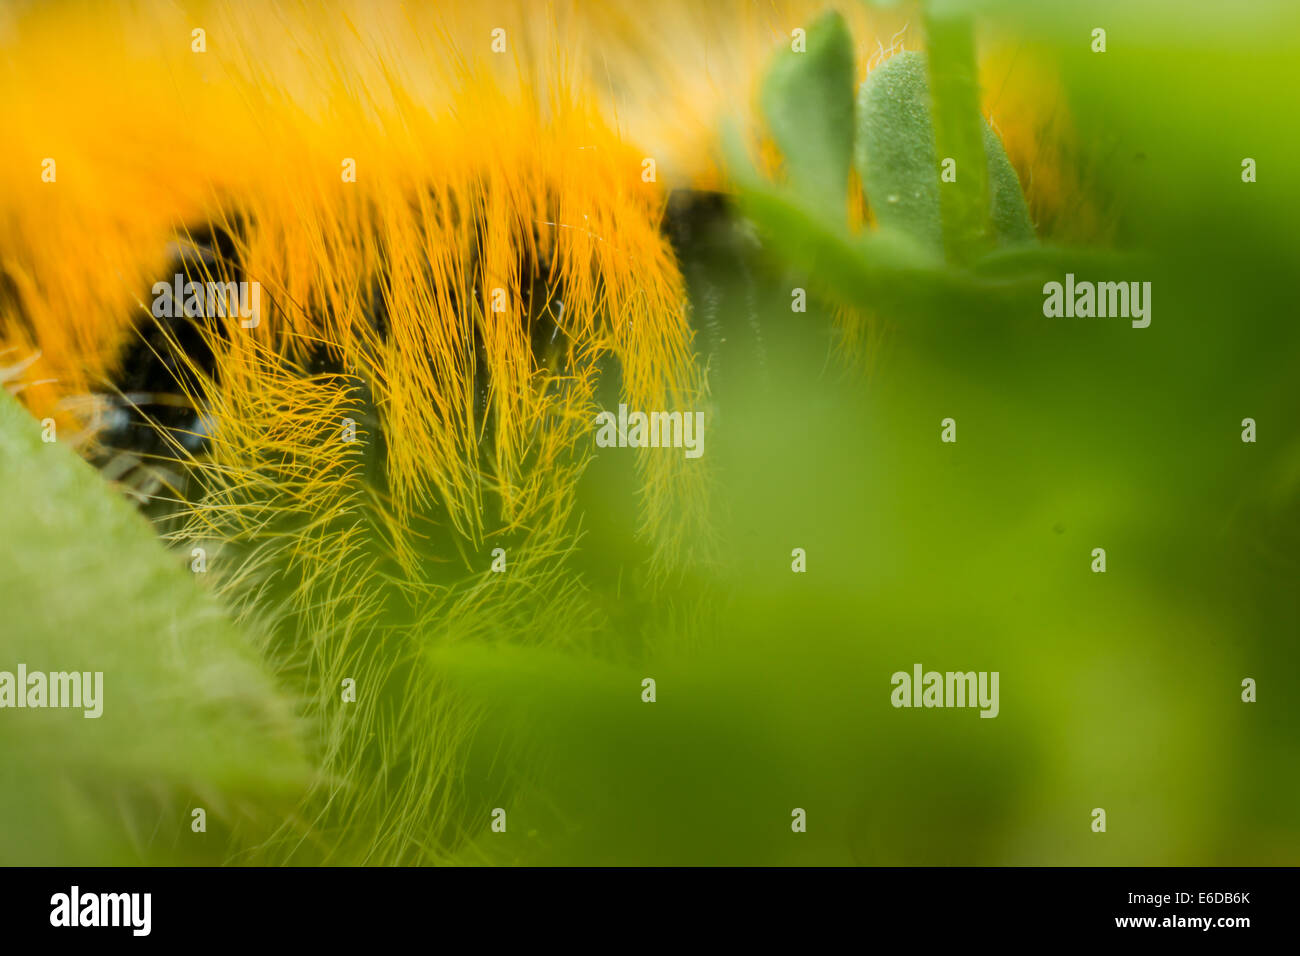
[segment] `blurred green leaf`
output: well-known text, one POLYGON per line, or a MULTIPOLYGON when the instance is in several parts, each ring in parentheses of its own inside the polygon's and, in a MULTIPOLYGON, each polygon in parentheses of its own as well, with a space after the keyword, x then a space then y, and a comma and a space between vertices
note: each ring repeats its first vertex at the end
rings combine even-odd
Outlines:
POLYGON ((17 709, 0 711, 0 812, 8 825, 0 830, 0 859, 7 863, 115 864, 167 856, 204 858, 206 851, 152 846, 150 839, 190 834, 190 807, 202 799, 212 829, 222 819, 246 818, 254 803, 290 799, 309 776, 289 701, 281 696, 248 639, 226 617, 184 564, 163 547, 142 517, 66 446, 41 441, 41 426, 0 390, 0 534, 8 545, 0 553, 0 596, 6 619, 0 634, 0 670, 102 672, 102 716, 88 719, 81 709, 17 709), (133 832, 139 802, 153 805, 152 821, 142 833, 133 832), (176 826, 156 824, 160 804, 176 826))
POLYGON ((844 215, 854 132, 853 105, 854 59, 852 39, 840 14, 830 11, 807 30, 805 53, 787 49, 778 55, 765 78, 761 93, 761 106, 772 135, 783 154, 789 181, 793 187, 831 210, 838 210, 844 215))
POLYGON ((944 12, 932 5, 927 7, 924 20, 929 53, 927 62, 934 145, 938 156, 953 160, 958 173, 955 180, 943 183, 940 190, 940 211, 943 224, 945 249, 951 262, 967 263, 990 246, 989 183, 986 166, 983 161, 984 141, 981 132, 978 79, 975 61, 973 25, 968 16, 944 12))
POLYGON ((983 143, 987 157, 990 200, 990 220, 994 237, 999 245, 1007 245, 1034 242, 1036 237, 1020 182, 1010 162, 1000 139, 987 122, 981 121, 983 143))

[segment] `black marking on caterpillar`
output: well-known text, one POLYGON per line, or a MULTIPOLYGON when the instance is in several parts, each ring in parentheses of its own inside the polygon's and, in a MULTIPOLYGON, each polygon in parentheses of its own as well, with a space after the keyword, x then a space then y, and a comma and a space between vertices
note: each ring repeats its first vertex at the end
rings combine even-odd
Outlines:
POLYGON ((710 392, 717 398, 723 397, 734 374, 756 370, 761 380, 767 381, 767 351, 762 327, 759 321, 755 285, 749 261, 758 244, 748 223, 742 218, 731 199, 722 193, 679 189, 669 195, 662 229, 672 244, 687 284, 687 293, 709 377, 710 392), (738 310, 720 308, 725 297, 729 301, 739 291, 743 323, 734 320, 738 310), (739 282, 739 290, 728 288, 728 284, 739 282))
MULTIPOLYGON (((141 462, 173 462, 202 453, 207 444, 212 424, 204 408, 195 408, 188 396, 200 393, 199 376, 216 377, 218 369, 207 335, 223 333, 222 327, 203 316, 186 315, 157 317, 151 313, 142 317, 119 355, 116 370, 109 382, 94 389, 99 419, 92 459, 110 479, 122 477, 141 462)), ((168 267, 160 281, 170 281, 177 273, 190 281, 204 281, 204 277, 238 282, 244 280, 236 237, 243 221, 237 220, 230 225, 235 234, 223 226, 207 223, 170 243, 168 267)), ((146 501, 157 488, 157 483, 145 481, 140 498, 146 501)), ((185 474, 163 466, 169 480, 185 474)))

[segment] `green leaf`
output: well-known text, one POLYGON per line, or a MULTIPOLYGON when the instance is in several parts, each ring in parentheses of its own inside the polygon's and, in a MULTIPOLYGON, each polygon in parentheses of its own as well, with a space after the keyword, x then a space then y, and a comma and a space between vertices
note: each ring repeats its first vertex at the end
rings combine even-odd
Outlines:
POLYGON ((210 828, 244 815, 237 808, 293 798, 308 776, 290 703, 280 695, 250 641, 229 621, 182 561, 164 548, 144 519, 66 446, 41 441, 41 426, 0 389, 0 598, 6 622, 0 633, 0 671, 102 673, 101 716, 86 718, 83 708, 0 709, 0 816, 0 859, 5 862, 107 864, 158 858, 146 839, 181 838, 180 858, 190 858, 190 807, 205 806, 210 828), (159 802, 175 825, 158 826, 159 802))
POLYGON ((953 159, 958 174, 955 181, 940 183, 940 208, 944 234, 944 246, 950 260, 964 265, 990 247, 989 186, 981 128, 978 81, 975 61, 973 27, 969 16, 943 12, 931 3, 926 9, 924 20, 929 52, 927 63, 935 148, 940 159, 953 159))
POLYGON ((761 107, 774 140, 784 156, 789 183, 817 203, 844 216, 854 133, 853 109, 854 57, 851 36, 840 14, 831 11, 807 30, 805 53, 787 49, 778 55, 763 83, 760 97, 761 107))
MULTIPOLYGON (((971 201, 972 191, 962 191, 970 177, 963 177, 964 166, 958 159, 956 183, 941 183, 924 54, 909 51, 892 57, 869 75, 859 92, 859 134, 855 159, 872 208, 879 226, 907 234, 936 255, 948 248, 941 195, 950 195, 956 200, 971 201)), ((1032 241, 1034 234, 1020 185, 996 134, 981 120, 992 233, 998 245, 1032 241)), ((948 216, 966 231, 961 247, 973 243, 965 208, 948 216)), ((975 258, 962 252, 963 262, 975 258)))
POLYGON ((903 308, 916 296, 923 296, 947 282, 940 263, 903 234, 878 233, 855 237, 831 226, 815 212, 799 205, 790 195, 774 190, 750 187, 740 195, 743 211, 761 227, 770 250, 795 270, 816 279, 826 291, 847 304, 903 308))
POLYGON ((940 213, 939 180, 935 153, 924 58, 920 53, 908 52, 895 55, 870 73, 859 91, 859 133, 856 146, 857 167, 877 222, 883 229, 895 229, 912 237, 937 255, 943 250, 943 231, 940 213))
POLYGON ((1035 242, 1036 238, 1026 202, 1017 176, 1007 156, 1000 139, 987 123, 982 121, 983 142, 988 161, 988 180, 991 199, 990 212, 992 231, 998 245, 1009 245, 1035 242))

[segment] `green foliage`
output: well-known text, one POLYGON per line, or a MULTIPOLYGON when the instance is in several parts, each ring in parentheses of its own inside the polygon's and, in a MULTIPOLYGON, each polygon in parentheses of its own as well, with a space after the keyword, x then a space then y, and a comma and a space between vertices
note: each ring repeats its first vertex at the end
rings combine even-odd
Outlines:
POLYGON ((1002 246, 1035 242, 1035 233, 1021 185, 999 138, 986 121, 981 121, 984 149, 987 156, 991 225, 996 242, 1002 246))
MULTIPOLYGON (((1017 817, 983 860, 1289 864, 1300 858, 1299 779, 1294 753, 1300 714, 1288 697, 1267 710, 1240 700, 1240 679, 1296 669, 1294 559, 1300 535, 1294 413, 1298 377, 1291 225, 1300 211, 1300 185, 1293 175, 1264 179, 1266 159, 1294 155, 1294 92, 1283 80, 1296 54, 1297 9, 1278 3, 1251 5, 1226 18, 1210 3, 1178 8, 1178 42, 1169 42, 1169 7, 1130 1, 1091 6, 1003 0, 1004 22, 1058 67, 1065 97, 1036 132, 1061 159, 1064 189, 1081 182, 1087 192, 1054 196, 1063 217, 1037 241, 1019 184, 996 136, 986 125, 988 245, 970 258, 953 246, 936 151, 947 103, 927 99, 934 75, 922 54, 897 55, 873 72, 860 92, 855 160, 880 229, 859 238, 823 216, 810 196, 763 181, 731 152, 744 210, 760 226, 771 259, 835 302, 891 320, 888 361, 871 383, 845 396, 810 372, 782 398, 791 411, 754 410, 758 436, 782 435, 778 453, 730 473, 765 475, 767 494, 742 527, 762 528, 764 555, 818 533, 825 619, 814 609, 787 629, 828 657, 836 627, 878 639, 906 658, 997 659, 1026 692, 1019 715, 1008 709, 994 723, 1026 733, 1009 765, 1028 775, 991 801, 1017 817), (1047 319, 1041 284, 1066 276, 1152 283, 1156 304, 1152 327, 1134 331, 1124 319, 1047 319), (1089 208, 1116 239, 1105 248, 1066 247, 1075 203, 1089 208), (1091 840, 1085 810, 1099 804, 1141 823, 1091 840), (1123 577, 1087 571, 1089 548, 1106 544, 1127 556, 1123 577), (1242 443, 1240 422, 1247 415, 1280 428, 1268 443, 1242 443), (1099 22, 1111 28, 1109 53, 1093 54, 1086 39, 1099 22), (957 445, 938 442, 939 422, 951 415, 965 431, 957 445), (1240 179, 1243 157, 1260 161, 1257 184, 1240 179)), ((940 804, 951 782, 922 779, 932 761, 917 756, 872 794, 860 820, 881 820, 915 837, 898 858, 914 863, 945 845, 929 828, 958 819, 967 800, 940 804)), ((926 740, 920 752, 962 741, 976 766, 992 765, 991 735, 956 725, 926 740)), ((999 825, 982 817, 947 846, 966 849, 999 825)), ((890 740, 917 733, 916 724, 866 718, 890 740)), ((883 833, 870 860, 887 861, 903 842, 883 833)), ((864 668, 863 714, 874 705, 876 669, 864 668)), ((935 58, 961 48, 927 37, 935 58)), ((807 585, 789 573, 788 598, 807 585)))
POLYGON ((842 19, 832 12, 809 30, 807 53, 779 51, 763 84, 761 101, 767 124, 786 161, 785 185, 768 184, 752 169, 734 135, 723 137, 744 210, 759 225, 774 252, 826 296, 850 308, 864 306, 914 323, 956 309, 969 316, 1024 301, 1041 284, 1042 268, 1009 271, 1009 264, 1028 261, 1001 257, 988 269, 983 260, 996 250, 1035 242, 1021 186, 996 134, 979 114, 969 19, 932 13, 926 21, 941 64, 927 73, 927 57, 919 53, 899 53, 871 72, 858 93, 855 118, 852 97, 852 44, 842 19), (873 234, 853 237, 846 228, 847 165, 855 163, 879 229, 873 234), (957 180, 941 183, 939 154, 957 159, 957 180))
MULTIPOLYGON (((859 93, 859 135, 856 146, 857 166, 878 224, 909 234, 936 252, 945 248, 944 196, 963 207, 946 218, 969 224, 973 214, 967 211, 985 195, 989 196, 989 211, 978 215, 989 219, 997 244, 1033 241, 1034 234, 1020 184, 997 135, 979 118, 981 130, 987 188, 966 186, 981 177, 966 174, 970 168, 980 169, 978 163, 964 164, 958 157, 956 182, 941 183, 939 158, 934 145, 936 134, 931 117, 925 55, 913 52, 896 55, 870 73, 859 93)), ((967 245, 983 243, 978 231, 967 235, 967 245)))
POLYGON ((943 229, 940 213, 939 174, 934 147, 923 56, 916 53, 901 53, 871 72, 860 88, 858 103, 859 114, 855 161, 878 225, 913 236, 936 254, 943 250, 943 229))
POLYGON ((205 807, 210 829, 274 818, 307 781, 309 770, 300 746, 291 702, 280 695, 248 636, 228 620, 179 557, 168 553, 142 517, 64 444, 41 442, 41 426, 0 389, 0 562, 0 601, 6 618, 0 633, 0 670, 103 672, 102 717, 86 718, 80 709, 6 709, 0 713, 0 861, 11 864, 108 864, 166 860, 221 860, 226 850, 219 841, 189 840, 191 807, 205 807))
POLYGON ((940 207, 944 231, 946 253, 951 261, 965 263, 983 253, 989 246, 989 185, 984 164, 977 71, 975 61, 973 27, 968 17, 943 12, 931 4, 925 8, 924 24, 930 53, 927 59, 929 79, 928 87, 935 148, 937 155, 953 161, 959 174, 954 181, 944 181, 940 193, 940 207))
POLYGON ((807 195, 831 215, 837 210, 843 218, 852 154, 854 53, 850 34, 840 14, 831 11, 808 29, 806 53, 787 49, 778 55, 763 83, 760 103, 770 131, 784 156, 788 180, 798 190, 807 195))

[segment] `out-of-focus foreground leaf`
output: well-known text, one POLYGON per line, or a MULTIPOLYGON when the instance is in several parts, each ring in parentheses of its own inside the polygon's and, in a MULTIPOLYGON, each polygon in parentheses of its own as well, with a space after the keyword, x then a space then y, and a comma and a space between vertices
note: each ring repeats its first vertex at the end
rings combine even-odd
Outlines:
POLYGON ((142 518, 66 446, 41 441, 41 426, 0 390, 0 605, 0 671, 102 672, 102 716, 88 719, 81 709, 2 709, 0 718, 0 862, 8 864, 101 864, 220 861, 225 842, 217 831, 259 817, 274 824, 277 804, 293 796, 308 776, 289 702, 279 694, 249 641, 223 614, 186 566, 165 550, 142 518), (203 806, 209 833, 191 831, 191 811, 203 806))

